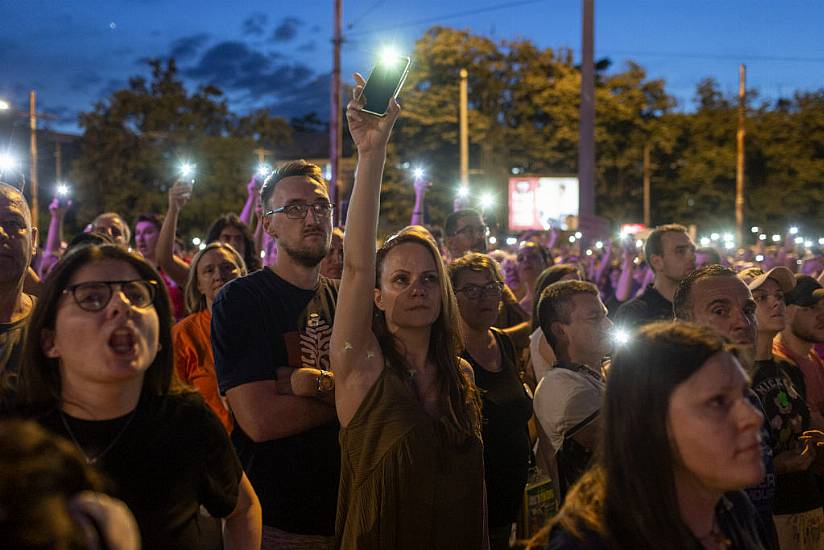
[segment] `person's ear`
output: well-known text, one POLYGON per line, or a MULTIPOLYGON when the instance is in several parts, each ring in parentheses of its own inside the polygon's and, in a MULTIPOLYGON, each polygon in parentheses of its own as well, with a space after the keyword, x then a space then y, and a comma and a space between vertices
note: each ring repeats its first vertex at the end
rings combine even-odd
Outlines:
POLYGON ((40 342, 42 351, 45 356, 49 358, 59 358, 60 356, 59 351, 56 344, 55 333, 52 329, 43 329, 41 332, 40 342))
POLYGON ((385 311, 383 302, 382 291, 378 288, 374 289, 374 294, 373 298, 375 306, 381 311, 385 311))
POLYGON ((263 226, 264 230, 268 235, 274 239, 278 238, 275 227, 274 219, 275 215, 264 215, 262 219, 263 226))
POLYGON ((550 324, 550 331, 553 337, 556 342, 563 342, 566 337, 566 329, 564 324, 559 321, 555 321, 550 324))
POLYGON ((663 259, 661 255, 652 255, 650 258, 648 263, 650 264, 656 273, 663 269, 663 259))

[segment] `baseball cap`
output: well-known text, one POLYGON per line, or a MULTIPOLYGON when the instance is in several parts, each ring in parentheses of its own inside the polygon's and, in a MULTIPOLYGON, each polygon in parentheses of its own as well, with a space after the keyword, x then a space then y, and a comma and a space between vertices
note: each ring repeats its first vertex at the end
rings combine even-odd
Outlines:
POLYGON ((750 268, 743 271, 738 274, 739 278, 746 283, 750 290, 755 290, 765 283, 770 278, 777 282, 781 289, 785 294, 791 291, 796 285, 796 280, 792 273, 787 267, 781 266, 777 266, 764 273, 760 268, 750 268))
POLYGON ((785 294, 784 300, 787 305, 796 305, 804 307, 809 307, 814 305, 824 297, 824 290, 817 280, 810 276, 798 274, 795 277, 796 285, 793 290, 785 294))

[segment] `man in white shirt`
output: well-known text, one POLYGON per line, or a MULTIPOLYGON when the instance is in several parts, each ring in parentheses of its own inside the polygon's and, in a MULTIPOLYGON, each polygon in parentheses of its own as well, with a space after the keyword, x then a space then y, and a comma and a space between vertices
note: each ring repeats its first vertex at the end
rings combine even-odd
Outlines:
POLYGON ((602 358, 612 350, 610 331, 613 323, 607 318, 607 309, 601 301, 597 287, 591 283, 579 281, 562 281, 549 286, 541 294, 538 310, 540 326, 558 360, 540 382, 535 392, 534 409, 540 428, 539 451, 546 463, 557 461, 558 471, 557 477, 562 494, 587 467, 597 439, 597 420, 605 387, 601 367, 602 358))

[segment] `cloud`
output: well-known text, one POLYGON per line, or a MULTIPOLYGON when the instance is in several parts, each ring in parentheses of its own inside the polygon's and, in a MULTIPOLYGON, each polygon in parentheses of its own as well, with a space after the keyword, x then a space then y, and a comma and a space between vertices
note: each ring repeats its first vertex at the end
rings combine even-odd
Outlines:
POLYGON ((297 50, 303 52, 311 52, 316 50, 316 46, 317 46, 316 42, 314 40, 310 40, 298 46, 297 50))
POLYGON ((242 31, 244 35, 261 36, 264 32, 267 21, 267 15, 263 13, 255 12, 242 22, 242 31))
POLYGON ((329 93, 331 82, 331 73, 326 73, 317 76, 285 94, 277 101, 270 104, 267 108, 275 115, 279 115, 288 119, 302 116, 313 112, 317 114, 319 119, 326 121, 329 117, 329 93))
POLYGON ((69 76, 68 81, 69 88, 74 91, 81 92, 88 92, 88 91, 102 82, 102 77, 98 74, 90 69, 84 69, 82 71, 69 76))
POLYGON ((292 40, 297 36, 299 28, 303 23, 303 21, 295 17, 287 16, 275 28, 271 38, 272 42, 287 42, 292 40))
POLYGON ((307 66, 298 62, 280 61, 280 58, 251 48, 245 43, 236 41, 225 41, 211 47, 203 53, 196 65, 182 70, 183 74, 202 83, 214 84, 224 90, 244 92, 253 98, 268 98, 275 94, 290 94, 313 77, 313 71, 307 66))
POLYGON ((184 60, 193 58, 197 53, 209 39, 209 35, 205 33, 200 33, 192 35, 185 36, 173 41, 170 47, 170 56, 178 60, 184 60))

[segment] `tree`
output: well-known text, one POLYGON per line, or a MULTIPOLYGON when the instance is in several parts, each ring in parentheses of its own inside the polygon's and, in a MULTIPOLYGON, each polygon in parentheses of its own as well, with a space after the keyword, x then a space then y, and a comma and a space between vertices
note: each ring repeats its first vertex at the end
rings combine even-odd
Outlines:
POLYGON ((88 223, 99 212, 113 210, 125 215, 129 221, 140 212, 165 212, 167 204, 166 191, 176 178, 179 164, 184 160, 197 163, 197 178, 191 203, 181 216, 181 234, 203 234, 213 219, 225 211, 239 211, 246 196, 245 184, 255 164, 254 149, 261 146, 269 148, 287 145, 291 138, 291 129, 283 119, 273 117, 264 111, 256 111, 245 116, 231 114, 221 91, 213 86, 204 86, 190 94, 178 77, 174 60, 150 60, 151 78, 133 77, 126 88, 115 92, 107 99, 96 104, 91 112, 81 114, 80 123, 84 130, 80 143, 80 155, 73 167, 73 180, 77 182, 78 220, 88 223))

